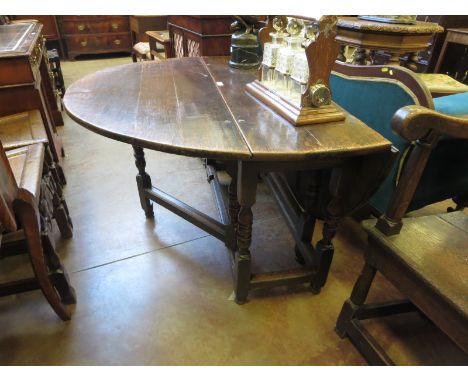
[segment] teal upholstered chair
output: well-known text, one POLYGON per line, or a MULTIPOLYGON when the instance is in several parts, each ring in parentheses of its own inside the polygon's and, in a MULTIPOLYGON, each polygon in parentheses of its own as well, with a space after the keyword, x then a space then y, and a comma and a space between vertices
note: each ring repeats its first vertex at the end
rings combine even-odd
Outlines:
MULTIPOLYGON (((391 119, 397 110, 405 106, 419 105, 451 115, 468 115, 468 92, 432 99, 429 91, 414 73, 404 68, 384 66, 353 66, 337 62, 330 78, 330 83, 334 101, 391 141, 400 151, 399 156, 390 174, 370 201, 370 205, 380 213, 384 212, 395 187, 409 151, 413 147, 412 143, 393 133, 391 129, 391 119)), ((408 210, 415 210, 427 205, 451 198, 463 205, 468 199, 468 140, 458 140, 447 138, 441 141, 432 153, 408 210)))

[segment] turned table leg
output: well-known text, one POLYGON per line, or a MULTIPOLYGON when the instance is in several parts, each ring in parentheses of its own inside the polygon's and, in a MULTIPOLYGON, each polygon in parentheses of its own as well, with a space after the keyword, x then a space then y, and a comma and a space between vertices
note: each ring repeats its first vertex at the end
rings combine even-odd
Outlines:
POLYGON ((137 146, 133 146, 135 162, 138 172, 136 179, 140 200, 141 206, 145 213, 146 217, 150 218, 154 216, 153 207, 151 201, 145 196, 144 191, 146 189, 151 189, 152 185, 150 176, 146 173, 145 169, 146 165, 143 148, 137 146))
POLYGON ((237 303, 241 304, 246 302, 250 285, 251 273, 251 256, 250 249, 252 234, 253 213, 251 209, 256 200, 257 178, 257 173, 251 163, 239 162, 238 175, 237 192, 240 206, 237 223, 237 250, 235 254, 234 286, 237 303))
POLYGON ((334 247, 332 241, 337 231, 340 218, 341 209, 340 208, 340 185, 342 170, 341 168, 335 168, 332 173, 329 186, 331 195, 331 199, 327 207, 323 226, 322 239, 317 244, 315 250, 319 260, 319 264, 317 274, 312 283, 311 287, 313 292, 318 293, 326 282, 334 253, 334 247))

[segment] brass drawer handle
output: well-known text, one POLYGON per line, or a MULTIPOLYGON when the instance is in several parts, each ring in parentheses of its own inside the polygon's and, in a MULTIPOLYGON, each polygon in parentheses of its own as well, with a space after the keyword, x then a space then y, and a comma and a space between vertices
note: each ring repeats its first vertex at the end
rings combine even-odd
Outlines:
POLYGON ((112 23, 111 25, 113 30, 114 29, 115 30, 119 28, 119 24, 117 23, 112 23))
POLYGON ((114 43, 117 45, 120 45, 121 44, 121 40, 117 39, 115 41, 114 39, 114 43))
POLYGON ((79 24, 77 28, 78 28, 79 31, 83 31, 85 29, 85 25, 83 24, 79 24))
POLYGON ((84 47, 87 46, 87 41, 82 41, 81 40, 80 45, 84 47))

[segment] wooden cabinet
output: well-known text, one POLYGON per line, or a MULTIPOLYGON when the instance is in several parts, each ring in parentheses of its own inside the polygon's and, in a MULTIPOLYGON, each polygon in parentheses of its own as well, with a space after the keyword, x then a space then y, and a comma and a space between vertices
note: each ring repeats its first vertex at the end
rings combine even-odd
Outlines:
POLYGON ((11 19, 16 21, 23 20, 35 20, 43 25, 43 35, 46 40, 46 45, 48 50, 53 49, 57 49, 62 57, 65 55, 62 43, 60 31, 58 26, 56 17, 51 15, 16 15, 11 17, 11 19))
POLYGON ((63 119, 57 104, 52 74, 49 69, 47 56, 42 33, 43 25, 38 23, 17 23, 19 24, 0 25, 0 117, 36 109, 40 110, 43 121, 46 128, 47 136, 54 159, 59 165, 61 161, 62 147, 61 140, 56 130, 56 126, 63 125, 63 119))
POLYGON ((230 49, 231 37, 230 24, 235 20, 230 16, 168 16, 168 28, 173 49, 174 57, 221 56, 230 55, 230 49))
POLYGON ((68 57, 72 59, 81 54, 91 54, 115 52, 131 52, 131 42, 129 16, 59 16, 59 22, 63 39, 67 49, 68 57))

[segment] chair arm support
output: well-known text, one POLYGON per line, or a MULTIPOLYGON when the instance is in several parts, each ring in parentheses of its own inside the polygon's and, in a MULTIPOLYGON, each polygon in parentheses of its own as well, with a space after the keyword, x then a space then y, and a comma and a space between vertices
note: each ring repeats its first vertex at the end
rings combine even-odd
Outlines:
POLYGON ((38 139, 32 139, 20 141, 11 142, 3 144, 4 150, 7 150, 5 151, 21 148, 32 145, 36 144, 41 143, 47 144, 48 142, 46 138, 40 138, 38 139))
POLYGON ((452 137, 468 139, 468 118, 455 117, 440 113, 424 107, 423 106, 406 106, 398 110, 394 115, 391 122, 392 128, 394 132, 410 141, 414 141, 421 138, 427 134, 430 130, 434 130, 441 134, 452 136, 452 137))

